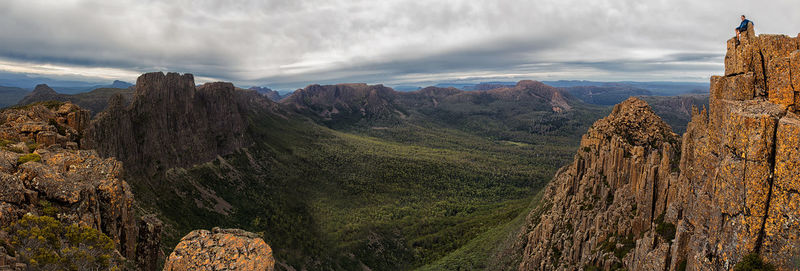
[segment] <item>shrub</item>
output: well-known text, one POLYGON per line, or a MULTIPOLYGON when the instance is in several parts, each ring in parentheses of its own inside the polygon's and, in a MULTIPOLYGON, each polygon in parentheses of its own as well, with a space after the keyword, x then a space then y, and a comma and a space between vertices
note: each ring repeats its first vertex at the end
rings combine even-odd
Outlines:
POLYGON ((610 236, 598 246, 600 250, 604 251, 605 252, 613 252, 616 247, 616 241, 612 241, 611 239, 615 236, 610 236))
POLYGON ((50 119, 49 122, 50 125, 54 126, 57 130, 58 134, 66 136, 66 130, 63 126, 59 125, 57 121, 54 119, 50 119))
POLYGON ((603 270, 602 268, 597 266, 587 264, 583 266, 584 270, 585 271, 599 271, 603 270))
POLYGON ((37 149, 40 145, 38 143, 34 143, 32 142, 30 143, 26 143, 27 146, 30 151, 33 151, 37 149))
POLYGON ((634 247, 635 249, 635 242, 632 234, 630 234, 625 238, 620 238, 619 243, 623 246, 617 247, 616 247, 614 251, 614 255, 620 260, 622 260, 634 247))
POLYGON ((33 161, 34 162, 39 162, 41 161, 41 157, 39 154, 35 153, 28 153, 30 154, 26 154, 18 158, 18 164, 20 165, 29 162, 33 161))
POLYGON ((774 266, 770 264, 763 261, 759 254, 755 253, 751 253, 742 258, 742 260, 734 265, 733 271, 743 271, 747 270, 754 271, 769 271, 776 270, 774 266))
POLYGON ((76 224, 65 226, 60 222, 52 217, 27 214, 21 219, 5 229, 9 235, 9 244, 16 252, 16 256, 34 270, 107 270, 115 266, 115 257, 114 242, 98 230, 85 226, 80 226, 76 224))
POLYGON ((0 142, 0 147, 5 147, 9 145, 14 143, 15 142, 7 139, 1 139, 0 142))
POLYGON ((17 142, 19 143, 8 144, 5 148, 6 150, 17 153, 27 153, 27 151, 25 148, 24 143, 23 143, 17 142))
POLYGON ((37 102, 25 105, 18 105, 10 107, 8 108, 11 109, 18 109, 16 110, 23 109, 28 109, 32 107, 37 105, 41 105, 46 107, 49 109, 55 109, 63 105, 65 103, 63 102, 52 100, 49 101, 47 101, 37 102))
POLYGON ((49 201, 45 200, 39 200, 38 204, 40 208, 41 214, 51 217, 56 217, 57 213, 60 210, 49 201))
POLYGON ((656 225, 656 232, 665 240, 671 244, 673 239, 675 238, 676 230, 676 226, 673 224, 668 222, 664 223, 664 215, 663 213, 657 217, 655 221, 656 225))
POLYGON ((556 267, 560 265, 560 259, 562 254, 561 250, 560 250, 557 248, 555 243, 553 243, 552 245, 551 243, 551 248, 552 252, 551 256, 552 258, 553 266, 557 266, 556 267))

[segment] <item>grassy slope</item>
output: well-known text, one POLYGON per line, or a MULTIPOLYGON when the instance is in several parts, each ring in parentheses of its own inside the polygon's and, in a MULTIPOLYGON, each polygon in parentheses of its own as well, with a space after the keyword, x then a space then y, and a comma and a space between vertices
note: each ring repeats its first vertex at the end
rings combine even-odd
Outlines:
POLYGON ((434 270, 504 270, 515 269, 521 259, 521 251, 513 251, 509 253, 503 250, 513 247, 513 243, 517 242, 526 218, 530 211, 539 206, 541 197, 541 192, 536 194, 533 198, 517 201, 509 202, 509 206, 522 207, 522 211, 516 217, 511 220, 491 228, 480 234, 456 250, 433 262, 417 269, 421 271, 434 270))

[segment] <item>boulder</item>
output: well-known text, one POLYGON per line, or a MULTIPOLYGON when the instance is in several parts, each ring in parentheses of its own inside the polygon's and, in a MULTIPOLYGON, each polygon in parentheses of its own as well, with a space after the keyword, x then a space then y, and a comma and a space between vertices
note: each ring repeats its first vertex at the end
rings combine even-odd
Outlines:
POLYGON ((181 270, 256 270, 273 271, 275 263, 271 248, 260 238, 255 234, 237 229, 223 229, 215 228, 211 231, 205 230, 195 230, 184 236, 167 259, 164 267, 164 271, 181 270))

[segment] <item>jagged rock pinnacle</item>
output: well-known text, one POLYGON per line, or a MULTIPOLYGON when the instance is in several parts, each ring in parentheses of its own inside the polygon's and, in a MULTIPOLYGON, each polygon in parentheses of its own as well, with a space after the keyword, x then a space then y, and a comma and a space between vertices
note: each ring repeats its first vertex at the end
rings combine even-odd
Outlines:
POLYGON ((34 88, 33 92, 35 93, 44 94, 57 94, 57 92, 55 91, 46 84, 39 84, 34 88))
POLYGON ((637 146, 649 146, 660 147, 663 142, 670 141, 675 141, 677 135, 673 133, 670 127, 660 117, 656 115, 648 104, 644 100, 632 97, 619 104, 615 105, 610 115, 598 121, 592 126, 588 132, 588 136, 601 137, 607 137, 612 135, 616 135, 626 140, 626 143, 637 146))
POLYGON ((205 84, 199 87, 195 86, 193 75, 186 74, 154 72, 141 75, 137 80, 135 87, 135 93, 129 106, 123 108, 119 97, 113 98, 109 107, 95 118, 86 132, 83 142, 87 147, 96 148, 101 155, 117 157, 124 162, 129 172, 147 175, 162 173, 167 169, 178 166, 187 166, 212 160, 218 155, 224 155, 252 143, 245 131, 247 124, 245 112, 265 109, 272 103, 253 92, 237 90, 231 83, 218 82, 205 84))

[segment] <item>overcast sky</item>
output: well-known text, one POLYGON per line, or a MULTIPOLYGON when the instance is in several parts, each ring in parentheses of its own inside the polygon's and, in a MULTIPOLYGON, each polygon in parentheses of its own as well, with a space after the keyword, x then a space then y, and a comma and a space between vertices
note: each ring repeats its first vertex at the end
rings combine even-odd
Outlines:
POLYGON ((742 13, 753 19, 757 33, 776 33, 796 36, 800 30, 800 0, 762 1, 718 1, 678 0, 674 1, 610 0, 447 1, 353 0, 302 1, 298 0, 261 1, 97 0, 2 0, 0 11, 0 72, 29 74, 37 76, 103 81, 117 79, 133 82, 140 73, 151 71, 192 72, 199 81, 221 80, 233 82, 240 86, 260 85, 283 89, 299 88, 312 83, 360 82, 394 85, 431 83, 449 81, 513 81, 521 79, 549 80, 564 79, 657 81, 706 81, 710 75, 721 73, 726 40, 731 37, 742 13))

